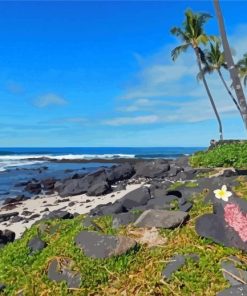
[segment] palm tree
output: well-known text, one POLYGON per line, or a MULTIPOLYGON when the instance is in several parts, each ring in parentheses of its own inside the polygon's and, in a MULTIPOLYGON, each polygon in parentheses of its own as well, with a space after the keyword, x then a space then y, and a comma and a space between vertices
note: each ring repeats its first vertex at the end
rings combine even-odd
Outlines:
POLYGON ((238 67, 240 77, 242 78, 245 86, 247 86, 247 52, 246 55, 245 53, 243 57, 237 64, 237 69, 238 67))
POLYGON ((202 66, 202 62, 205 62, 205 58, 203 52, 200 47, 200 43, 206 45, 209 40, 215 40, 215 36, 207 36, 204 31, 203 26, 211 17, 209 14, 203 13, 194 13, 190 10, 185 11, 185 20, 182 25, 182 28, 177 27, 171 28, 171 33, 182 40, 182 45, 178 46, 172 50, 171 55, 174 62, 180 54, 187 51, 189 48, 193 48, 196 56, 197 62, 199 68, 199 72, 201 73, 203 83, 216 117, 218 122, 219 128, 219 134, 221 141, 223 138, 222 123, 218 112, 203 72, 202 66))
POLYGON ((224 20, 222 14, 219 2, 219 0, 213 0, 216 13, 220 31, 223 46, 225 59, 232 81, 232 85, 235 91, 244 121, 244 123, 247 130, 247 106, 246 99, 244 93, 238 73, 238 71, 234 63, 230 48, 227 37, 224 24, 224 20))
MULTIPOLYGON (((222 51, 220 49, 220 42, 221 41, 217 40, 214 43, 210 42, 210 45, 209 50, 205 50, 205 55, 206 63, 203 69, 203 74, 210 74, 216 71, 218 74, 222 82, 228 93, 232 99, 238 110, 242 118, 243 119, 240 107, 239 106, 237 101, 233 95, 224 78, 221 71, 221 68, 227 69, 227 65, 225 62, 224 55, 222 51)), ((198 79, 202 79, 201 73, 198 74, 198 79)))

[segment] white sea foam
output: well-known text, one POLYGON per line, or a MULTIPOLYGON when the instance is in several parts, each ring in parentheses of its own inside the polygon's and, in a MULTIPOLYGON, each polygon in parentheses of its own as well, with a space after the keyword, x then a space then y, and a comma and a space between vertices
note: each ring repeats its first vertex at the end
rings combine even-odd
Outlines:
POLYGON ((128 154, 76 154, 78 155, 72 154, 57 155, 45 154, 32 154, 26 155, 22 154, 24 155, 1 155, 0 158, 0 172, 2 172, 11 167, 14 167, 30 165, 44 162, 44 160, 69 160, 73 160, 88 159, 86 160, 95 159, 106 159, 127 158, 134 158, 135 156, 136 155, 128 154))
POLYGON ((80 155, 66 154, 68 155, 52 156, 51 156, 47 158, 59 160, 66 159, 72 160, 75 159, 106 159, 123 158, 134 158, 135 156, 136 155, 128 154, 78 154, 80 155))
POLYGON ((65 159, 72 160, 77 159, 75 160, 82 159, 98 159, 96 158, 103 159, 125 158, 133 158, 136 156, 132 154, 80 154, 74 155, 76 154, 55 155, 47 154, 30 154, 28 155, 6 155, 0 156, 0 161, 10 161, 19 160, 36 159, 40 159, 42 158, 54 160, 60 160, 65 159))
POLYGON ((0 172, 4 172, 5 171, 9 168, 14 167, 24 166, 31 165, 39 163, 43 163, 45 161, 27 161, 29 160, 25 161, 26 160, 20 161, 13 161, 9 160, 7 161, 3 161, 3 163, 0 159, 0 172))

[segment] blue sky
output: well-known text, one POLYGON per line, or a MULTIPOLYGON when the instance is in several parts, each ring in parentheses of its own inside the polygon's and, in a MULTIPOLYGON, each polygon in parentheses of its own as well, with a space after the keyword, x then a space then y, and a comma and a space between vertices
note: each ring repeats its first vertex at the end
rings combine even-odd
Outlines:
MULTIPOLYGON (((178 59, 176 63, 171 61, 170 50, 179 44, 169 32, 172 26, 178 26, 182 23, 184 10, 189 7, 195 11, 214 13, 212 1, 180 1, 144 2, 140 1, 84 2, 30 2, 10 2, 0 2, 0 147, 97 146, 206 146, 212 138, 218 138, 217 125, 205 92, 202 85, 197 82, 195 76, 197 72, 193 52, 189 52, 178 59)), ((247 22, 246 17, 247 1, 222 1, 222 8, 230 41, 238 59, 247 49, 247 22)), ((223 120, 225 137, 230 138, 245 137, 243 126, 235 109, 216 76, 210 76, 208 80, 223 120)), ((218 34, 217 20, 211 19, 206 28, 209 34, 218 34)), ((224 73, 227 80, 229 73, 224 73)))

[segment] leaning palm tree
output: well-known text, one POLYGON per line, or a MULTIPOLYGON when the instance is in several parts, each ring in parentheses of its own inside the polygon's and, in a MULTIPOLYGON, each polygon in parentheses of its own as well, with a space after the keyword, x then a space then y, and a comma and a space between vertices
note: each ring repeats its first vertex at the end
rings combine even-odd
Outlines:
MULTIPOLYGON (((223 84, 238 110, 242 118, 243 119, 240 107, 239 106, 237 101, 233 95, 224 78, 221 71, 221 68, 227 69, 227 65, 225 62, 224 55, 222 51, 220 49, 220 41, 216 39, 214 43, 210 42, 209 50, 205 50, 205 55, 206 63, 202 71, 204 75, 206 74, 210 74, 216 71, 218 74, 223 84)), ((200 72, 197 77, 199 78, 197 79, 202 79, 202 76, 200 72)))
POLYGON ((245 53, 243 57, 237 64, 237 69, 238 67, 240 77, 243 79, 244 86, 247 86, 247 52, 246 55, 245 53))
POLYGON ((238 72, 238 70, 235 65, 233 59, 232 55, 228 41, 225 28, 223 16, 222 14, 220 5, 219 0, 213 0, 218 22, 221 38, 223 46, 225 59, 232 81, 232 85, 235 91, 236 96, 238 100, 239 106, 240 106, 246 129, 247 129, 247 104, 243 89, 241 83, 238 72))
POLYGON ((171 33, 181 39, 183 43, 179 46, 173 49, 171 55, 173 60, 176 60, 178 56, 182 53, 186 51, 190 48, 193 48, 196 56, 197 62, 199 68, 199 72, 201 73, 203 83, 205 88, 211 104, 219 125, 219 134, 221 141, 223 138, 222 123, 218 112, 212 96, 203 72, 202 66, 202 62, 205 62, 205 58, 203 52, 200 47, 201 43, 205 45, 211 40, 215 40, 215 36, 207 36, 204 30, 203 25, 212 17, 208 14, 204 13, 194 13, 190 10, 185 11, 185 20, 182 25, 182 28, 177 27, 171 28, 171 33))

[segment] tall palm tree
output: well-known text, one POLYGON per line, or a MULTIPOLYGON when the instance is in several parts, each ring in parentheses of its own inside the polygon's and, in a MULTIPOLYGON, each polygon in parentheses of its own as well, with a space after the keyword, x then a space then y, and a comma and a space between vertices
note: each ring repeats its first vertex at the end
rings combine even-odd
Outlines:
POLYGON ((225 29, 223 16, 221 10, 219 2, 219 0, 213 0, 216 13, 220 31, 223 46, 225 59, 232 81, 232 85, 235 91, 244 121, 244 123, 247 130, 247 106, 246 99, 244 93, 238 73, 238 71, 234 63, 232 55, 228 41, 225 29))
POLYGON ((221 120, 212 96, 203 72, 202 66, 202 62, 205 62, 205 58, 203 52, 200 47, 201 43, 205 45, 211 40, 215 40, 215 36, 207 36, 204 30, 203 25, 212 17, 208 14, 204 13, 194 13, 190 10, 185 11, 185 20, 182 25, 182 28, 177 27, 171 28, 171 33, 181 39, 183 43, 172 50, 171 55, 174 62, 180 54, 187 51, 189 48, 193 48, 196 56, 197 62, 199 68, 199 72, 201 73, 203 83, 205 88, 211 104, 219 125, 219 135, 221 140, 223 139, 223 135, 222 126, 221 120))
POLYGON ((245 53, 243 57, 237 64, 237 69, 238 67, 240 77, 242 78, 245 86, 247 86, 247 52, 246 55, 245 53))
MULTIPOLYGON (((227 69, 227 65, 225 62, 224 55, 222 51, 220 49, 220 41, 216 40, 214 43, 210 42, 209 50, 205 50, 205 55, 206 63, 203 69, 203 74, 210 74, 216 71, 218 74, 222 82, 228 93, 232 99, 238 110, 242 118, 243 119, 240 107, 239 106, 237 101, 233 95, 224 78, 221 71, 221 68, 227 69)), ((198 75, 198 79, 202 79, 202 76, 200 72, 198 75)))

